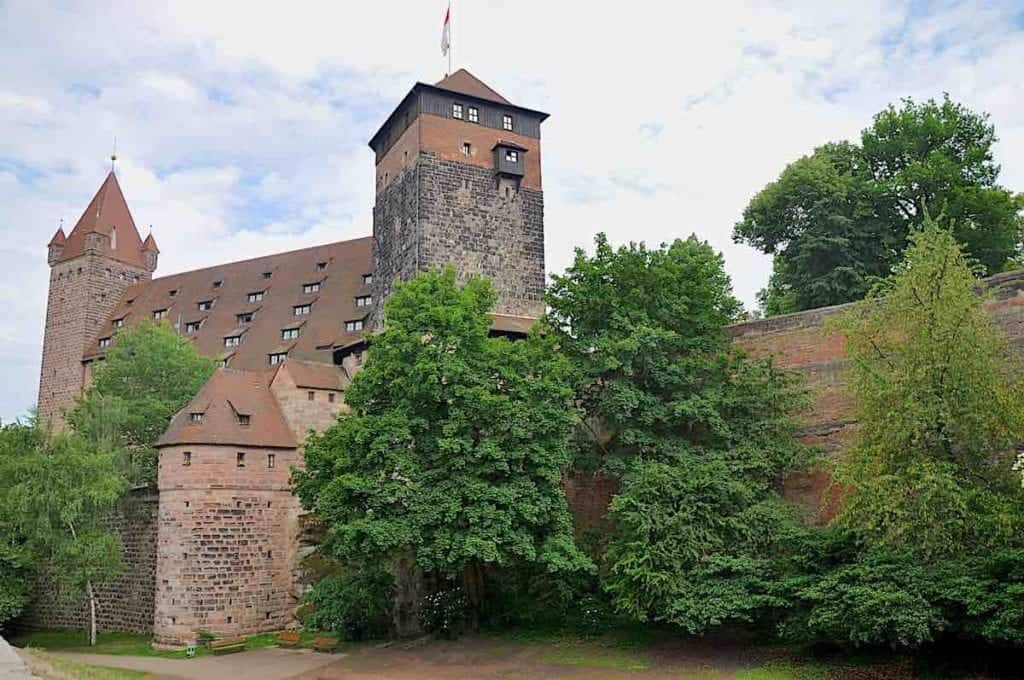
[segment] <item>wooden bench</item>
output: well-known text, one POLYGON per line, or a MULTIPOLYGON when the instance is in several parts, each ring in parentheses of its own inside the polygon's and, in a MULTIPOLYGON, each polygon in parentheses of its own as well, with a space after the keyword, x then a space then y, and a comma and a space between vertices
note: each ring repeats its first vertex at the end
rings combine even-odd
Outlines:
POLYGON ((284 631, 279 634, 277 638, 277 643, 279 647, 294 647, 299 645, 301 641, 301 637, 298 632, 290 631, 284 631))
POLYGON ((328 653, 332 652, 337 648, 339 641, 337 638, 321 637, 313 640, 313 648, 318 652, 328 653))
POLYGON ((241 651, 245 649, 246 641, 245 637, 234 637, 221 639, 210 642, 209 647, 214 655, 225 654, 241 651))

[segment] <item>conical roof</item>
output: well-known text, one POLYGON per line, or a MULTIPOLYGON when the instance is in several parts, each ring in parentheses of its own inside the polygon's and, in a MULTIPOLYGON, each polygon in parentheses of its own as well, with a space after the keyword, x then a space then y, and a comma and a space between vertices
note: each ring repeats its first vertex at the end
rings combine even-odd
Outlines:
POLYGON ((66 242, 66 237, 62 228, 63 227, 59 227, 47 245, 48 247, 56 245, 63 246, 66 242))
POLYGON ((142 249, 142 242, 115 174, 112 170, 106 178, 67 238, 65 248, 60 259, 64 261, 80 256, 85 252, 86 238, 89 234, 98 233, 109 237, 107 256, 130 265, 145 267, 142 249))
POLYGON ((160 252, 152 233, 149 233, 143 243, 143 250, 147 252, 153 252, 158 253, 160 252))

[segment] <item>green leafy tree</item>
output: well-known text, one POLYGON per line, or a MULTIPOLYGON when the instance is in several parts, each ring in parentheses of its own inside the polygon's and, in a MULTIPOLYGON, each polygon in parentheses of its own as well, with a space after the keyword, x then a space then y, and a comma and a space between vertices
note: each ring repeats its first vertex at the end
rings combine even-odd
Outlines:
MULTIPOLYGON (((20 533, 17 526, 2 508, 7 502, 6 497, 0 496, 0 629, 7 622, 19 614, 26 601, 29 557, 24 538, 20 533)), ((0 426, 0 460, 6 460, 13 456, 24 455, 28 452, 34 451, 38 441, 37 431, 33 426, 17 423, 0 426)), ((4 484, 0 481, 0 491, 4 484)))
POLYGON ((783 529, 793 521, 775 490, 780 475, 804 460, 807 452, 795 442, 792 415, 805 401, 792 376, 764 361, 751 360, 731 346, 726 325, 740 313, 721 259, 707 244, 691 237, 653 250, 635 244, 615 250, 599 235, 593 257, 580 250, 564 276, 556 276, 548 297, 550 325, 576 369, 577 399, 583 414, 576 441, 577 463, 621 478, 621 489, 610 505, 616 527, 605 556, 605 585, 618 609, 635 619, 668 622, 696 632, 729 620, 750 620, 781 603, 773 591, 769 559, 783 529))
POLYGON ((110 450, 99 450, 76 434, 49 436, 43 433, 20 437, 22 446, 4 446, 0 451, 0 523, 18 537, 33 563, 46 565, 47 573, 61 593, 69 598, 86 597, 90 610, 90 643, 95 644, 97 595, 96 586, 110 580, 121 572, 120 541, 109 529, 108 519, 124 488, 115 453, 110 450))
POLYGON ((369 359, 345 393, 350 410, 320 436, 311 436, 305 447, 306 471, 295 474, 296 490, 305 508, 316 512, 328 529, 322 550, 342 564, 392 564, 405 555, 430 578, 461 582, 475 613, 483 602, 487 569, 533 563, 553 572, 587 569, 591 564, 573 543, 572 523, 561 487, 562 474, 570 462, 567 441, 573 418, 567 363, 556 350, 554 340, 535 333, 520 343, 489 337, 490 315, 496 296, 488 280, 472 278, 461 288, 451 267, 442 273, 425 273, 397 287, 386 303, 386 330, 370 339, 369 359))
POLYGON ((1024 199, 997 185, 999 167, 993 160, 994 129, 985 115, 975 113, 946 97, 941 102, 904 100, 899 107, 891 105, 876 115, 871 126, 862 132, 860 144, 829 143, 787 166, 779 177, 752 198, 734 232, 734 239, 776 256, 770 285, 762 294, 762 305, 768 315, 854 301, 863 297, 876 279, 885 277, 900 260, 910 233, 923 224, 926 208, 943 211, 957 239, 981 265, 979 273, 990 274, 1006 268, 1020 249, 1024 199))
POLYGON ((156 441, 166 428, 173 414, 191 399, 209 378, 215 367, 213 360, 198 353, 191 342, 174 332, 168 324, 156 324, 147 321, 118 333, 116 341, 107 353, 106 360, 98 365, 86 394, 69 416, 73 428, 98 448, 118 447, 128 453, 129 477, 133 483, 154 482, 156 471, 156 441))

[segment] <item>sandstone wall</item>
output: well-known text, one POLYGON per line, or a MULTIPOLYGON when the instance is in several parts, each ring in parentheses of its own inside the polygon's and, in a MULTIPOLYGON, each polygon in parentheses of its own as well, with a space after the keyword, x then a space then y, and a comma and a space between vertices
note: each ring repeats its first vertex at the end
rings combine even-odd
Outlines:
MULTIPOLYGON (((112 520, 113 527, 122 540, 122 554, 125 570, 121 576, 109 584, 97 587, 98 604, 97 619, 100 632, 130 632, 148 634, 152 629, 157 552, 157 495, 150 489, 140 489, 129 493, 121 502, 112 520)), ((81 597, 69 600, 62 597, 45 576, 41 575, 35 584, 31 601, 16 626, 27 628, 52 629, 84 629, 88 623, 89 612, 87 600, 81 597)))

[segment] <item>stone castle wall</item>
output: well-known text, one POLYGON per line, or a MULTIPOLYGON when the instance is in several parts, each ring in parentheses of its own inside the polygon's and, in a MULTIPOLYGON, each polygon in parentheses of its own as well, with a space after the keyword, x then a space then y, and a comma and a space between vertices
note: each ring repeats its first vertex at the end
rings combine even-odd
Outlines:
POLYGON ((92 251, 66 262, 58 262, 51 266, 38 397, 38 415, 43 422, 50 422, 58 432, 63 426, 65 412, 72 407, 82 391, 85 379, 82 358, 88 344, 96 340, 96 334, 127 288, 137 280, 149 278, 149 272, 111 259, 92 251))
MULTIPOLYGON (((120 503, 112 519, 112 524, 122 543, 122 558, 125 569, 121 576, 108 584, 97 586, 97 623, 100 632, 130 632, 148 634, 152 631, 153 623, 157 551, 157 521, 158 499, 153 490, 148 488, 131 491, 120 503)), ((83 629, 88 625, 89 613, 88 601, 83 597, 64 599, 43 574, 34 585, 31 599, 25 611, 16 623, 16 627, 42 629, 83 629)))
POLYGON ((299 597, 294 580, 299 538, 299 501, 290 492, 290 468, 299 464, 300 456, 296 449, 270 449, 231 446, 183 445, 160 449, 160 483, 159 534, 157 557, 154 638, 158 644, 181 646, 201 630, 224 636, 242 635, 283 629, 291 622, 299 597), (245 467, 238 467, 237 453, 245 453, 245 467), (186 451, 191 452, 190 465, 184 465, 186 451))

